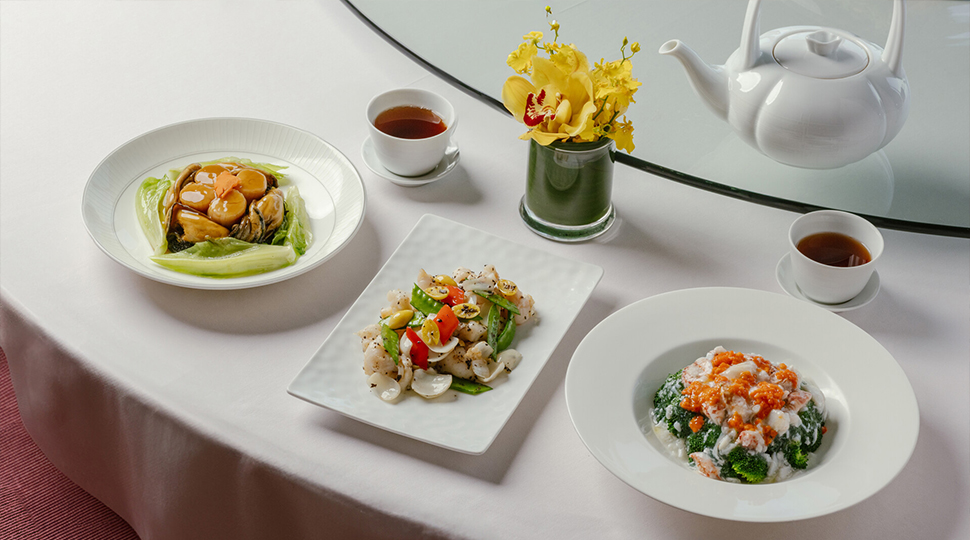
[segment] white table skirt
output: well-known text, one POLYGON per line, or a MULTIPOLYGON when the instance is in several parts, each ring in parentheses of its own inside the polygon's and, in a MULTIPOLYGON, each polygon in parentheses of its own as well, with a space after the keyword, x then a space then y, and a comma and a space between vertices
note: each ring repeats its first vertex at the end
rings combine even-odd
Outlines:
POLYGON ((52 2, 0 4, 0 144, 0 335, 26 428, 57 468, 124 517, 145 540, 201 538, 641 538, 968 538, 970 529, 970 241, 885 230, 886 252, 880 263, 881 293, 869 306, 842 315, 877 339, 896 358, 911 381, 921 408, 921 433, 914 455, 896 479, 874 496, 849 509, 805 522, 752 525, 702 517, 667 506, 625 485, 594 460, 572 428, 563 394, 563 377, 573 351, 585 334, 610 313, 636 300, 671 290, 702 286, 744 287, 780 292, 773 269, 787 248, 786 231, 795 214, 705 192, 618 166, 613 195, 620 221, 606 238, 574 246, 544 241, 526 230, 517 215, 527 155, 520 125, 431 75, 376 36, 337 1, 269 3, 52 2), (287 386, 421 215, 431 212, 564 257, 600 264, 606 272, 600 285, 492 447, 480 457, 455 453, 373 428, 289 396, 287 386), (321 267, 286 282, 256 289, 222 292, 182 289, 143 279, 109 259, 89 240, 80 218, 81 193, 89 173, 117 146, 146 131, 185 119, 236 115, 278 121, 318 134, 346 154, 362 174, 367 193, 367 215, 353 243, 321 267), (359 149, 366 135, 363 109, 373 94, 404 85, 431 89, 449 98, 460 112, 461 164, 448 179, 418 189, 389 184, 365 168, 359 149))

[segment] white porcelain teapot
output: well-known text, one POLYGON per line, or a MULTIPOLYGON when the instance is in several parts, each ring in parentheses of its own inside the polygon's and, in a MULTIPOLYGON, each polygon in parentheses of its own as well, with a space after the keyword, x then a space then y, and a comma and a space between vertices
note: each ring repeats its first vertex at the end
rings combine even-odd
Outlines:
POLYGON ((730 124, 743 140, 776 161, 799 167, 818 169, 837 168, 860 160, 888 144, 900 130, 908 114, 910 91, 901 63, 905 13, 904 0, 894 0, 893 13, 885 49, 843 30, 811 26, 784 27, 759 34, 761 0, 749 0, 742 33, 741 46, 720 66, 708 65, 679 40, 667 41, 659 50, 660 54, 674 56, 685 66, 694 89, 715 113, 730 124))

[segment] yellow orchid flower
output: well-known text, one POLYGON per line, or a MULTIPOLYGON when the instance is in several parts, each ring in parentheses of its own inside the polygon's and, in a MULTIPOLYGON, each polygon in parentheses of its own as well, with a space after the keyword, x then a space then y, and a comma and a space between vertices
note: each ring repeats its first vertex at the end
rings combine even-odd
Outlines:
POLYGON ((521 37, 524 41, 532 43, 533 45, 537 45, 541 41, 543 37, 543 33, 539 31, 533 31, 521 37))
POLYGON ((626 151, 631 154, 635 147, 633 141, 633 128, 632 123, 626 122, 616 122, 614 127, 606 136, 614 140, 617 149, 626 151))
POLYGON ((557 43, 559 23, 553 20, 550 25, 556 36, 552 42, 542 43, 542 32, 531 32, 523 36, 523 42, 507 59, 508 65, 518 73, 528 75, 531 81, 519 76, 510 76, 502 87, 502 102, 515 118, 530 129, 519 138, 534 140, 544 146, 556 141, 591 142, 606 136, 614 140, 618 149, 630 152, 634 149, 632 122, 617 119, 625 113, 641 83, 632 77, 632 64, 629 59, 641 49, 638 42, 631 44, 631 57, 624 51, 630 42, 624 37, 621 49, 622 59, 608 62, 602 59, 592 70, 586 57, 575 45, 557 43), (538 55, 540 51, 547 53, 548 59, 538 55))
POLYGON ((549 60, 553 62, 563 73, 568 74, 577 71, 589 71, 589 66, 586 56, 572 44, 568 45, 553 43, 547 45, 546 50, 550 52, 549 60))
POLYGON ((510 53, 507 59, 507 63, 512 69, 518 73, 526 73, 531 69, 533 57, 538 53, 537 47, 534 43, 528 42, 521 43, 515 52, 510 53))

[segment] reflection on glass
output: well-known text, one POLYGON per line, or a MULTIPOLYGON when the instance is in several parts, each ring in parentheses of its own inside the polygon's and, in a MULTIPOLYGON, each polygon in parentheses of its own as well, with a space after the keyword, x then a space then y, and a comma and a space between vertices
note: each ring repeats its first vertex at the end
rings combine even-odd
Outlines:
MULTIPOLYGON (((636 149, 631 157, 619 156, 619 160, 693 185, 778 206, 803 210, 824 206, 863 214, 882 226, 970 237, 970 91, 970 2, 959 0, 907 1, 905 49, 902 60, 912 93, 909 115, 900 133, 884 149, 861 161, 837 169, 816 171, 779 164, 742 142, 729 125, 711 114, 691 88, 680 64, 655 52, 671 38, 680 38, 711 64, 723 64, 740 45, 747 0, 684 0, 592 1, 571 0, 552 6, 557 20, 570 31, 560 41, 582 43, 591 61, 616 56, 614 36, 625 35, 643 45, 633 72, 643 84, 628 115, 636 126, 636 149)), ((546 1, 512 0, 489 2, 350 0, 350 5, 379 30, 434 68, 450 76, 499 107, 501 85, 512 72, 505 63, 508 50, 544 21, 546 1)), ((827 0, 823 2, 781 0, 762 3, 761 30, 799 25, 836 27, 878 44, 887 43, 893 14, 893 3, 882 0, 827 0)), ((755 83, 753 76, 740 81, 745 88, 755 83)))

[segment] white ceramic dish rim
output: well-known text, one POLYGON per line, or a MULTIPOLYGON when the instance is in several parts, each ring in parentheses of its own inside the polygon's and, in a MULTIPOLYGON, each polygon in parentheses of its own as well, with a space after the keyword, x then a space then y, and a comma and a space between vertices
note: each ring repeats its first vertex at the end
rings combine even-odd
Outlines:
POLYGON ((632 487, 664 503, 699 514, 722 519, 755 522, 790 521, 820 516, 855 505, 883 488, 903 469, 915 447, 919 429, 919 409, 910 383, 891 355, 868 334, 839 316, 808 303, 780 294, 747 289, 699 288, 669 292, 635 302, 606 318, 585 337, 575 352, 567 372, 565 384, 567 407, 577 433, 596 458, 610 471, 632 487), (829 430, 811 468, 798 476, 772 485, 742 485, 705 478, 670 456, 652 433, 644 435, 640 422, 650 423, 646 413, 652 405, 653 394, 666 376, 718 345, 763 355, 773 362, 788 361, 805 376, 812 378, 827 397, 829 430), (635 329, 640 331, 631 339, 617 340, 635 329))
POLYGON ((239 117, 212 117, 182 121, 159 127, 132 138, 115 149, 101 161, 88 178, 82 197, 82 219, 89 235, 103 252, 118 263, 145 277, 162 283, 189 288, 216 290, 230 290, 256 287, 284 281, 313 269, 335 255, 352 240, 363 221, 366 205, 366 196, 360 175, 348 158, 332 145, 310 132, 274 121, 239 117), (294 166, 296 156, 305 161, 321 157, 332 158, 341 173, 339 179, 323 178, 307 173, 320 185, 311 187, 325 190, 336 214, 329 235, 324 236, 314 227, 314 242, 307 253, 290 266, 258 275, 224 279, 199 277, 171 271, 148 261, 136 261, 120 243, 114 221, 118 201, 128 189, 145 178, 151 170, 171 161, 185 159, 202 154, 243 157, 264 155, 294 166), (292 156, 281 156, 266 152, 269 141, 252 140, 226 143, 224 148, 180 152, 176 155, 164 154, 140 159, 134 167, 140 172, 130 174, 106 187, 97 183, 126 151, 145 152, 144 146, 163 142, 166 135, 182 129, 192 129, 216 138, 215 144, 228 137, 229 131, 217 131, 220 123, 232 127, 239 137, 252 137, 254 131, 261 128, 270 130, 275 137, 273 143, 289 142, 292 156), (284 141, 278 140, 281 136, 291 138, 284 141), (111 209, 98 209, 99 204, 111 209))
POLYGON ((514 243, 489 233, 431 214, 425 214, 378 272, 288 388, 291 395, 373 426, 447 449, 470 454, 485 453, 535 381, 602 277, 603 269, 595 265, 567 259, 514 243), (353 334, 368 324, 376 322, 388 290, 400 288, 407 292, 421 267, 432 273, 449 272, 460 266, 478 270, 484 264, 494 264, 501 275, 518 283, 523 291, 534 296, 539 320, 521 327, 512 346, 523 354, 523 360, 511 374, 499 377, 491 391, 475 396, 453 393, 458 398, 450 402, 428 401, 410 393, 394 404, 384 403, 368 389, 362 368, 363 360, 359 338, 353 334), (443 229, 453 240, 448 251, 437 251, 424 249, 440 236, 443 229))

